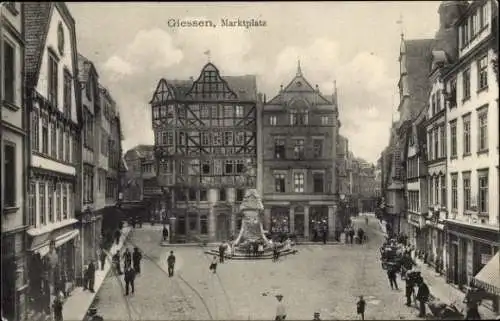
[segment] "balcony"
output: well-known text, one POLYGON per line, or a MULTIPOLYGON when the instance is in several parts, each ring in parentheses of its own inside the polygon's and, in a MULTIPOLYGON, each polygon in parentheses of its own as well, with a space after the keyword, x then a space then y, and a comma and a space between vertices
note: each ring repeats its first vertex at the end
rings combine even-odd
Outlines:
POLYGON ((281 193, 276 194, 275 193, 271 194, 264 194, 264 197, 265 201, 293 201, 298 199, 296 198, 306 198, 310 201, 333 201, 337 199, 336 195, 330 194, 319 194, 295 193, 293 194, 281 193))

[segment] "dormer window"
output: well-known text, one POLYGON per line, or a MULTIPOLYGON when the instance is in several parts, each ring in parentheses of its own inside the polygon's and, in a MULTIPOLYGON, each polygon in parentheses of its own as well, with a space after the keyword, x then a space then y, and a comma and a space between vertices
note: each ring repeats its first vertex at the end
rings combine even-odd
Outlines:
POLYGON ((65 42, 64 35, 64 31, 62 23, 59 23, 58 28, 57 34, 58 40, 57 38, 58 44, 58 50, 60 55, 63 55, 64 53, 64 48, 65 42))

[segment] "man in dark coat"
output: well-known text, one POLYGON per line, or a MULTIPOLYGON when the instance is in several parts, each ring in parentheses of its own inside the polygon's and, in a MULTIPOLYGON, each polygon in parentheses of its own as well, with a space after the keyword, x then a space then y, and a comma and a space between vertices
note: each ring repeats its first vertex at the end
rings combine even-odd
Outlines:
POLYGON ((134 251, 132 255, 133 265, 133 267, 136 273, 139 274, 140 274, 140 262, 142 259, 142 255, 138 248, 136 247, 134 247, 134 251))
POLYGON ((398 287, 396 279, 397 279, 396 270, 396 266, 393 264, 388 265, 387 274, 389 280, 391 289, 394 289, 398 290, 398 287))
POLYGON ((357 231, 358 236, 360 244, 363 244, 364 238, 364 230, 361 228, 360 227, 357 231))
POLYGON ((91 293, 92 293, 96 292, 94 290, 95 276, 96 268, 92 259, 89 264, 87 269, 88 275, 88 287, 91 293))
POLYGON ((170 254, 167 259, 168 271, 169 278, 170 276, 171 278, 174 274, 174 268, 176 259, 173 253, 173 251, 170 251, 170 254))
POLYGON ((99 254, 99 258, 101 263, 101 270, 104 270, 105 262, 107 257, 106 253, 104 249, 101 249, 99 254))
POLYGON ((120 230, 118 230, 120 229, 116 230, 114 234, 115 242, 118 246, 120 238, 121 234, 120 230))
POLYGON ((129 288, 131 288, 131 292, 134 293, 135 289, 134 285, 135 277, 135 272, 130 266, 126 268, 124 277, 126 290, 125 296, 129 294, 129 288))
POLYGON ((113 255, 112 259, 114 266, 115 269, 117 274, 120 275, 122 274, 120 260, 120 254, 121 253, 117 252, 113 255))
POLYGON ((127 269, 127 267, 130 267, 132 263, 132 258, 130 250, 127 247, 123 255, 124 261, 124 269, 127 269))
POLYGON ((224 256, 225 248, 224 243, 221 243, 219 247, 219 261, 220 263, 224 263, 224 256))
POLYGON ((406 279, 405 294, 406 300, 406 304, 407 306, 411 306, 411 299, 413 294, 414 288, 414 283, 412 278, 408 277, 406 279))
POLYGON ((419 317, 425 317, 426 313, 426 306, 425 306, 429 299, 430 293, 430 291, 423 279, 420 279, 418 285, 418 290, 416 299, 419 301, 419 317))
POLYGON ((327 231, 325 227, 322 231, 322 238, 323 244, 326 244, 327 242, 327 231))

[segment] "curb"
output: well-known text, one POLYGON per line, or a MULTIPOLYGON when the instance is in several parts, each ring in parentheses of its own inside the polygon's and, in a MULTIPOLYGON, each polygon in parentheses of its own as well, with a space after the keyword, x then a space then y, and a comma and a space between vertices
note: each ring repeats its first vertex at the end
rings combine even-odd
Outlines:
MULTIPOLYGON (((115 254, 110 250, 108 253, 107 263, 105 268, 104 275, 102 278, 100 283, 95 282, 94 287, 95 292, 90 296, 92 297, 87 296, 83 298, 78 297, 78 295, 83 292, 75 293, 75 296, 70 295, 65 301, 63 308, 63 316, 64 320, 71 320, 80 321, 84 320, 90 307, 91 307, 100 289, 107 277, 113 267, 111 265, 111 259, 110 255, 115 254), (64 312, 69 310, 75 311, 74 307, 67 307, 66 304, 70 299, 76 300, 79 304, 74 306, 82 307, 87 306, 83 312, 79 313, 66 312, 66 314, 70 314, 70 317, 67 317, 64 312), (76 317, 73 316, 77 314, 81 314, 81 316, 76 317), (88 297, 91 301, 87 304, 88 297)), ((133 229, 130 227, 126 233, 121 236, 119 245, 120 245, 119 249, 122 249, 129 235, 133 229)), ((125 227, 129 227, 128 225, 125 227)))

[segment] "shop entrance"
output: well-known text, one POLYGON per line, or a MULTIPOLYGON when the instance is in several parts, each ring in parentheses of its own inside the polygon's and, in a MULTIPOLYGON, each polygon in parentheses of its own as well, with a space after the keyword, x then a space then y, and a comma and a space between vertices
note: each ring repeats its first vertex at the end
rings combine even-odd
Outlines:
POLYGON ((218 241, 226 241, 229 239, 230 233, 230 215, 227 213, 219 213, 217 216, 217 223, 216 228, 217 226, 216 233, 216 237, 218 241))
POLYGON ((310 210, 309 234, 312 241, 318 241, 322 239, 322 236, 325 231, 328 236, 328 207, 324 206, 320 206, 318 207, 311 207, 310 210))

